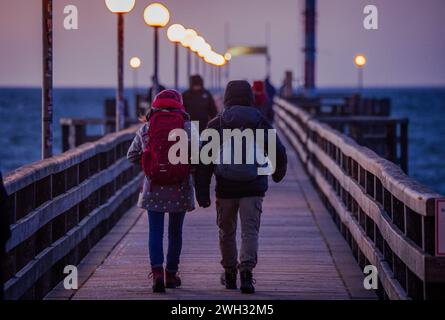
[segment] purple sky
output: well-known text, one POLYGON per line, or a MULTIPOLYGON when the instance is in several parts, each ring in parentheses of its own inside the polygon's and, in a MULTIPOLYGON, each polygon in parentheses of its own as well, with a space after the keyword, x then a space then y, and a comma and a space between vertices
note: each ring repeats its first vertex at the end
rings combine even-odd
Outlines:
MULTIPOLYGON (((357 75, 352 59, 355 53, 365 53, 369 59, 365 72, 365 86, 445 86, 445 22, 443 18, 445 7, 445 0, 318 0, 318 39, 317 86, 355 86, 357 75), (363 28, 363 7, 368 4, 375 4, 379 10, 379 31, 368 31, 363 28)), ((271 46, 273 80, 277 85, 281 80, 286 69, 293 70, 297 80, 302 78, 303 55, 301 51, 303 40, 302 0, 167 0, 162 2, 171 9, 173 23, 180 23, 196 29, 220 52, 225 51, 224 28, 226 21, 230 26, 230 39, 232 44, 261 45, 265 43, 265 25, 270 21, 272 37, 271 46)), ((103 0, 55 0, 55 86, 115 86, 116 47, 116 19, 105 7, 103 0), (79 30, 67 31, 63 28, 63 7, 71 3, 79 8, 79 30)), ((39 86, 41 79, 41 49, 40 0, 0 0, 2 4, 0 14, 0 86, 39 86)), ((148 85, 152 69, 152 31, 143 23, 142 14, 144 7, 152 1, 136 0, 136 8, 126 16, 126 61, 133 55, 140 55, 144 63, 139 75, 140 85, 148 85)), ((231 61, 231 78, 245 78, 251 80, 264 77, 265 71, 264 57, 242 57, 231 61)), ((169 86, 173 81, 173 49, 162 30, 161 45, 161 81, 169 86)), ((185 85, 184 50, 181 50, 181 82, 185 85)), ((132 71, 126 67, 126 86, 132 86, 132 71)))

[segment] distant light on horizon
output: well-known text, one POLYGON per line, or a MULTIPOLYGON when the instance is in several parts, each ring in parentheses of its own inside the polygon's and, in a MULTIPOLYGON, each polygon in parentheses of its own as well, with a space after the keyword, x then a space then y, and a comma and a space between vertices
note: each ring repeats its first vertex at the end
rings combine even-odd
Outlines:
POLYGON ((135 56, 130 59, 130 64, 131 68, 136 69, 140 68, 142 63, 141 59, 140 58, 135 56))
POLYGON ((366 57, 362 54, 359 54, 355 56, 354 61, 355 65, 360 68, 362 68, 366 65, 367 61, 366 57))

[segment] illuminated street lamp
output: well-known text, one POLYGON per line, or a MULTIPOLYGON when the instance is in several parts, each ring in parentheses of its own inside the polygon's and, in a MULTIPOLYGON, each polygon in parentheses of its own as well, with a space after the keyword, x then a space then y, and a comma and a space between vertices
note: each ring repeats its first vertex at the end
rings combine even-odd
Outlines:
POLYGON ((138 69, 141 67, 142 63, 141 59, 139 57, 135 56, 136 57, 132 57, 129 62, 130 67, 133 69, 133 87, 134 95, 136 95, 136 93, 138 86, 138 69))
POLYGON ((198 55, 203 61, 202 75, 204 79, 206 79, 207 73, 207 64, 204 60, 204 57, 212 51, 212 47, 207 43, 203 44, 197 53, 198 55))
POLYGON ((132 57, 130 60, 130 67, 134 69, 136 69, 140 68, 140 67, 142 63, 140 58, 138 57, 132 57))
MULTIPOLYGON (((191 44, 194 38, 198 36, 196 31, 192 29, 186 29, 185 32, 183 39, 181 41, 182 46, 186 47, 184 48, 190 49, 191 44)), ((191 51, 189 50, 187 52, 187 75, 188 79, 190 79, 191 73, 191 51)))
MULTIPOLYGON (((206 43, 206 42, 203 37, 199 36, 196 36, 192 41, 190 46, 190 50, 195 53, 199 56, 198 52, 206 43)), ((200 61, 199 57, 196 57, 195 73, 199 74, 199 65, 200 61)))
POLYGON ((361 93, 363 86, 363 71, 367 61, 366 57, 363 54, 359 54, 354 57, 354 62, 356 66, 358 69, 358 88, 361 93))
POLYGON ((205 43, 199 48, 198 53, 199 57, 203 58, 209 54, 211 51, 212 53, 212 47, 207 43, 205 43))
POLYGON ((166 26, 170 19, 170 14, 167 8, 163 4, 159 3, 152 3, 146 7, 143 14, 145 23, 149 26, 154 28, 154 73, 153 77, 152 100, 153 101, 155 96, 159 91, 159 81, 158 77, 159 59, 159 29, 166 26))
POLYGON ((135 0, 105 0, 105 3, 108 9, 113 13, 117 14, 118 20, 118 66, 117 70, 118 76, 118 84, 116 94, 116 131, 122 130, 125 126, 125 121, 124 98, 123 94, 124 82, 124 14, 128 13, 133 9, 135 4, 135 0))
POLYGON ((179 44, 184 37, 185 35, 185 29, 182 25, 178 24, 174 24, 169 27, 167 32, 167 36, 170 41, 174 43, 174 81, 175 89, 178 90, 179 84, 179 44))

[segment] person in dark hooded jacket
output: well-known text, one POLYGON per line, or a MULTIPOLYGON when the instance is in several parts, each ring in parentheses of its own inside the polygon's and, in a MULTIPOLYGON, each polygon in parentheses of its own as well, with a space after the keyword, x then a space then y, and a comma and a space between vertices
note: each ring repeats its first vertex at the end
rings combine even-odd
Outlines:
POLYGON ((183 100, 186 111, 189 114, 191 121, 199 121, 199 131, 201 132, 206 128, 209 121, 217 115, 217 110, 215 102, 212 95, 209 91, 204 88, 204 81, 200 75, 194 75, 190 77, 190 88, 183 93, 183 100))
MULTIPOLYGON (((219 240, 222 257, 222 265, 225 271, 220 280, 227 289, 236 289, 237 272, 240 271, 241 287, 241 293, 254 293, 252 271, 257 264, 258 237, 263 198, 268 188, 268 175, 259 175, 251 181, 236 181, 225 178, 215 173, 216 164, 200 164, 197 168, 195 179, 197 201, 201 207, 208 207, 210 203, 210 186, 212 175, 216 175, 216 191, 217 223, 219 227, 219 240), (236 230, 238 211, 240 216, 242 235, 242 241, 239 264, 237 260, 236 230)), ((224 129, 262 129, 266 131, 273 128, 254 105, 254 98, 250 84, 246 81, 230 81, 227 86, 224 98, 224 111, 208 123, 208 128, 220 132, 224 129)), ((282 180, 286 174, 287 164, 286 150, 277 136, 276 143, 276 167, 272 177, 274 183, 282 180)))

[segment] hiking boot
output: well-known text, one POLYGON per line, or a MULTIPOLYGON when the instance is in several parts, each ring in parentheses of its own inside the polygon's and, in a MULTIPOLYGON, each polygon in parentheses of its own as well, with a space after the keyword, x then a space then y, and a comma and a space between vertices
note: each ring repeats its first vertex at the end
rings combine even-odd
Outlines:
POLYGON ((149 276, 153 278, 153 283, 152 288, 154 293, 161 293, 165 292, 164 275, 164 271, 163 267, 159 267, 157 268, 152 268, 152 271, 149 276))
POLYGON ((171 288, 173 289, 181 286, 181 279, 178 275, 177 272, 172 272, 166 271, 165 279, 166 287, 167 288, 171 288))
POLYGON ((221 278, 221 284, 225 286, 227 290, 228 289, 237 289, 237 273, 236 269, 225 269, 225 272, 222 273, 221 278))
POLYGON ((253 283, 254 285, 255 281, 253 278, 252 272, 250 271, 241 271, 240 274, 241 286, 240 288, 242 293, 247 294, 251 294, 255 292, 255 289, 253 283))

